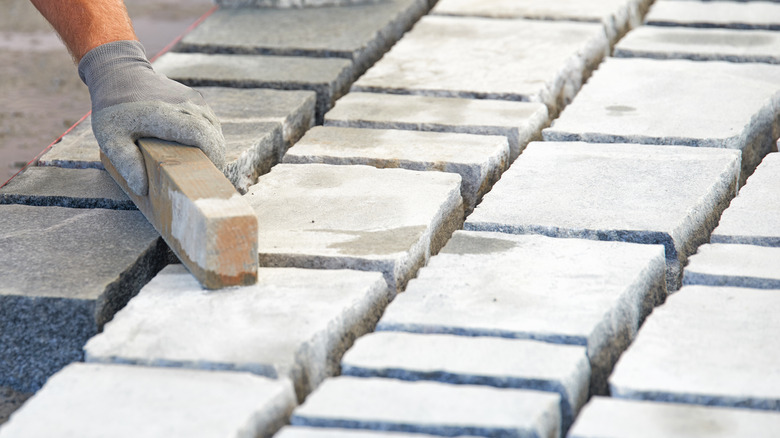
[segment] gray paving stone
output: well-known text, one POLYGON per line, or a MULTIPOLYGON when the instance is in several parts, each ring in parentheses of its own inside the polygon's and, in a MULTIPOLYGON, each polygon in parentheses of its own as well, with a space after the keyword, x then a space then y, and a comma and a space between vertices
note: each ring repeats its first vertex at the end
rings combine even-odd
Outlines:
POLYGON ((211 372, 113 365, 87 364, 78 363, 69 366, 51 378, 40 392, 27 402, 0 431, 0 438, 44 436, 96 438, 109 435, 113 437, 245 437, 250 436, 269 437, 284 424, 295 403, 292 387, 288 380, 272 380, 244 373, 226 372, 211 372))
POLYGON ((780 64, 780 36, 777 32, 760 30, 709 29, 675 28, 651 26, 644 26, 633 30, 615 46, 614 56, 626 58, 635 57, 662 59, 687 59, 703 61, 716 60, 734 62, 758 62, 774 64, 780 64))
POLYGON ((463 197, 467 213, 471 211, 483 196, 499 178, 509 165, 510 152, 507 139, 499 136, 482 136, 462 134, 330 127, 314 127, 285 155, 283 162, 292 164, 315 163, 342 165, 364 164, 381 168, 400 168, 422 171, 441 171, 460 174, 462 180, 461 193, 463 197))
POLYGON ((327 428, 284 426, 274 438, 371 438, 419 438, 432 435, 413 433, 402 433, 359 430, 351 429, 327 428))
POLYGON ((571 239, 557 239, 536 235, 519 236, 497 233, 457 231, 439 255, 432 257, 429 263, 388 308, 377 326, 377 330, 530 339, 559 344, 586 346, 592 370, 591 392, 606 393, 606 379, 618 357, 630 342, 645 316, 666 297, 663 249, 659 246, 571 239))
POLYGON ((267 88, 281 90, 307 90, 316 92, 316 121, 321 122, 322 116, 340 96, 346 93, 350 85, 353 69, 351 61, 339 58, 319 58, 280 56, 223 54, 177 53, 168 52, 157 59, 154 64, 156 70, 175 80, 190 86, 218 86, 240 88, 267 88))
POLYGON ((691 285, 728 286, 767 289, 780 289, 780 248, 765 247, 750 245, 720 244, 710 244, 701 246, 696 254, 689 259, 689 264, 685 268, 683 284, 691 285))
POLYGON ((666 250, 668 291, 679 289, 684 263, 698 246, 707 241, 721 214, 735 194, 739 172, 739 151, 721 149, 570 142, 537 142, 529 145, 523 155, 503 176, 483 201, 467 219, 465 228, 469 230, 496 231, 519 234, 535 233, 556 237, 581 238, 664 245, 666 250))
POLYGON ((175 50, 187 52, 230 53, 293 56, 334 57, 349 59, 354 63, 353 79, 355 79, 380 58, 428 9, 427 0, 388 0, 384 1, 365 1, 361 4, 338 7, 329 7, 281 9, 221 9, 212 14, 192 32, 185 36, 175 50))
POLYGON ((13 205, 0 205, 0 267, 0 337, 0 386, 9 386, 24 392, 33 392, 54 372, 73 361, 82 360, 82 345, 93 335, 152 277, 168 263, 168 250, 161 238, 140 212, 13 205))
POLYGON ((732 409, 717 407, 705 407, 666 403, 634 401, 601 397, 595 397, 586 406, 568 436, 570 438, 589 438, 593 437, 610 438, 647 438, 654 437, 683 438, 700 437, 721 438, 741 436, 746 437, 767 438, 775 436, 780 427, 780 414, 742 409, 732 409))
POLYGON ((329 269, 352 269, 382 272, 392 290, 402 290, 406 283, 426 261, 442 247, 453 231, 462 226, 463 210, 460 192, 461 179, 459 175, 441 172, 421 172, 402 169, 378 169, 367 166, 341 166, 317 164, 279 164, 268 174, 261 177, 245 196, 258 218, 260 265, 329 269))
POLYGON ((91 117, 88 117, 74 127, 72 131, 62 137, 61 141, 55 144, 45 153, 40 157, 38 166, 50 166, 81 169, 91 168, 104 170, 99 155, 99 146, 92 132, 91 121, 91 117))
POLYGON ((325 115, 325 126, 428 131, 507 136, 510 148, 510 160, 514 161, 528 142, 541 138, 541 129, 549 123, 549 114, 544 104, 530 102, 513 102, 493 100, 482 100, 351 92, 339 100, 334 107, 325 115))
POLYGON ((545 141, 582 141, 608 143, 620 142, 665 145, 678 145, 737 149, 742 151, 742 182, 750 175, 763 156, 774 148, 780 126, 780 92, 776 86, 780 81, 780 66, 750 63, 740 64, 716 61, 704 63, 687 60, 663 60, 610 58, 604 62, 582 89, 575 100, 543 134, 545 141))
POLYGON ((559 395, 537 391, 493 388, 468 385, 451 385, 434 382, 405 382, 393 379, 338 377, 326 381, 299 407, 293 413, 290 424, 298 426, 335 427, 418 433, 448 436, 473 435, 479 436, 546 437, 557 437, 560 433, 560 418, 558 412, 559 395))
POLYGON ((17 176, 0 189, 0 204, 22 204, 40 206, 54 206, 76 208, 101 208, 123 210, 136 210, 135 205, 114 181, 108 173, 102 170, 94 169, 75 169, 51 167, 29 167, 24 172, 17 176))
POLYGON ((585 347, 579 346, 557 345, 529 340, 488 337, 470 337, 435 334, 418 334, 394 332, 377 332, 360 338, 342 359, 342 375, 362 377, 386 377, 409 381, 432 380, 447 383, 480 385, 504 388, 519 388, 559 393, 561 400, 562 431, 566 431, 587 399, 590 381, 590 367, 585 347))
POLYGON ((718 227, 712 232, 711 243, 736 243, 780 247, 780 188, 780 153, 770 153, 764 159, 726 211, 722 214, 718 227))
POLYGON ((660 0, 654 3, 646 17, 647 25, 666 26, 679 26, 712 28, 759 29, 780 30, 780 5, 772 1, 753 1, 749 2, 731 1, 717 1, 713 2, 701 1, 674 1, 660 0))
POLYGON ((158 366, 247 371, 273 378, 291 378, 301 400, 326 377, 337 374, 340 357, 356 337, 372 330, 389 298, 387 285, 378 273, 337 270, 307 270, 291 268, 260 268, 256 285, 225 290, 217 293, 204 290, 181 264, 168 267, 155 277, 101 333, 90 340, 85 347, 87 361, 125 363, 158 366))
POLYGON ((776 348, 776 334, 780 327, 775 311, 780 305, 780 295, 777 290, 771 290, 702 286, 685 286, 647 319, 633 344, 620 359, 609 381, 613 397, 780 411, 780 375, 776 364, 780 361, 780 350, 776 348))
POLYGON ((498 20, 484 18, 428 16, 421 19, 411 31, 353 85, 352 90, 449 97, 480 98, 543 102, 554 115, 572 99, 583 82, 609 51, 609 43, 602 25, 593 23, 558 22, 515 19, 498 20))
POLYGON ((300 8, 330 6, 343 6, 374 3, 382 0, 214 0, 214 3, 223 7, 235 7, 239 8, 244 7, 271 8, 300 8))

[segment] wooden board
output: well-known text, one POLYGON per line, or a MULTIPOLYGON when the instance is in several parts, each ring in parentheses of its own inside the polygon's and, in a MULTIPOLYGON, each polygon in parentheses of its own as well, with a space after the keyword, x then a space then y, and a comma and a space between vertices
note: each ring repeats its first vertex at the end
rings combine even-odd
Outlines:
POLYGON ((258 236, 257 219, 252 208, 236 191, 233 186, 200 149, 154 139, 141 139, 138 143, 144 157, 149 183, 149 192, 147 196, 135 195, 107 158, 101 152, 101 161, 107 170, 161 235, 182 262, 204 287, 214 289, 230 286, 254 284, 257 280, 258 258, 257 240, 258 236))

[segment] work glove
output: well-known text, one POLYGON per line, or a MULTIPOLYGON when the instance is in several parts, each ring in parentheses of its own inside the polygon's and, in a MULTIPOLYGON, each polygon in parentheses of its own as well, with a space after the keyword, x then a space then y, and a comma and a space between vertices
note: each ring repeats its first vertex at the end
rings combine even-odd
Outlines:
POLYGON ((89 89, 92 106, 92 129, 101 149, 133 192, 142 196, 148 194, 148 181, 142 154, 135 143, 139 138, 152 137, 200 148, 211 161, 222 171, 225 165, 225 143, 220 124, 200 93, 155 72, 146 57, 143 46, 137 41, 117 41, 98 46, 87 53, 81 60, 78 67, 79 76, 89 89))

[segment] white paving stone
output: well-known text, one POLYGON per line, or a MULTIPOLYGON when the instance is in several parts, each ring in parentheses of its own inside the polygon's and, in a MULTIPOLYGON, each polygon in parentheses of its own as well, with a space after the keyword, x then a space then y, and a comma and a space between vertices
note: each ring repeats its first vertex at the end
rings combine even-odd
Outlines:
POLYGON ((403 169, 378 169, 367 166, 343 166, 316 164, 279 164, 250 189, 245 198, 255 210, 258 220, 260 266, 289 266, 324 269, 344 268, 382 272, 392 290, 400 290, 430 256, 442 247, 453 231, 461 227, 463 219, 463 207, 460 193, 461 179, 459 175, 441 172, 422 172, 403 169))
POLYGON ((420 433, 449 436, 472 435, 480 436, 545 437, 558 437, 560 433, 560 418, 558 412, 559 395, 537 391, 492 388, 467 385, 452 385, 435 382, 405 382, 393 379, 339 377, 325 381, 293 414, 291 424, 298 426, 339 427, 420 433))
POLYGON ((340 357, 356 337, 372 330, 389 298, 387 287, 380 274, 352 271, 326 270, 306 270, 291 268, 260 268, 256 285, 214 292, 202 289, 198 282, 180 265, 168 267, 155 277, 101 333, 90 340, 85 347, 87 361, 94 361, 208 369, 222 369, 248 371, 274 378, 288 378, 292 380, 300 400, 328 376, 336 374, 340 357))
POLYGON ((780 304, 780 295, 777 290, 698 286, 686 286, 672 296, 648 318, 631 347, 622 356, 609 380, 611 393, 614 397, 769 410, 780 410, 780 352, 776 340, 780 325, 776 310, 780 304))
POLYGON ((717 407, 707 407, 665 403, 634 401, 601 397, 595 397, 586 406, 569 434, 567 438, 647 438, 656 437, 679 438, 711 438, 744 437, 767 438, 774 437, 780 428, 780 414, 742 409, 732 409, 717 407))
POLYGON ((558 22, 515 19, 498 20, 486 18, 426 16, 352 86, 352 91, 367 91, 449 97, 481 98, 541 102, 546 104, 552 113, 556 113, 572 99, 584 80, 609 51, 609 43, 602 25, 593 23, 558 22))
POLYGON ((274 438, 419 438, 429 436, 424 434, 387 432, 347 429, 284 426, 274 438))
POLYGON ((109 436, 120 438, 127 437, 269 437, 284 424, 296 401, 289 380, 272 380, 244 373, 199 371, 77 363, 69 366, 57 374, 0 429, 0 438, 30 437, 70 437, 93 438, 109 436))
POLYGON ((432 380, 447 383, 480 385, 504 388, 520 388, 559 393, 561 400, 562 430, 566 431, 587 399, 590 381, 590 367, 584 346, 557 345, 529 340, 488 337, 471 337, 435 334, 419 334, 395 332, 378 332, 361 337, 342 359, 342 375, 365 377, 386 377, 409 381, 432 380))
POLYGON ((603 394, 606 390, 606 378, 617 358, 633 337, 644 318, 665 296, 663 249, 659 246, 571 239, 558 239, 535 235, 520 236, 494 233, 458 231, 440 254, 431 259, 429 263, 388 308, 377 326, 377 330, 531 339, 553 343, 586 346, 592 370, 591 391, 603 394))
POLYGON ((689 259, 689 264, 685 268, 683 283, 715 286, 727 286, 769 289, 780 289, 780 248, 766 247, 750 245, 722 244, 711 244, 701 246, 696 254, 689 259))
POLYGON ((680 1, 660 0, 654 3, 646 17, 646 23, 650 25, 665 26, 678 26, 711 28, 715 27, 741 29, 759 29, 780 30, 780 5, 773 1, 680 1))
POLYGON ((603 63, 580 92, 575 100, 543 134, 547 141, 581 141, 611 143, 621 142, 666 145, 680 145, 736 149, 742 151, 742 179, 746 178, 766 154, 774 148, 780 123, 780 92, 776 86, 780 81, 780 66, 754 63, 734 63, 715 61, 705 63, 687 60, 663 60, 610 58, 603 63))
POLYGON ((519 234, 536 233, 556 237, 570 237, 665 245, 667 261, 667 287, 671 292, 679 288, 682 270, 687 258, 700 245, 706 242, 720 215, 735 194, 739 170, 739 153, 732 150, 682 147, 568 142, 538 142, 531 144, 467 219, 465 228, 471 230, 496 231, 519 234))
POLYGON ((461 134, 330 127, 314 127, 284 157, 284 162, 296 164, 307 163, 318 163, 344 165, 361 164, 384 168, 400 168, 423 171, 441 171, 460 174, 462 180, 461 192, 467 211, 471 211, 481 198, 493 185, 508 166, 510 151, 506 137, 461 134))
POLYGON ((540 130, 549 123, 549 115, 546 106, 541 103, 430 97, 422 96, 351 92, 339 100, 331 111, 325 115, 325 126, 408 130, 444 132, 507 136, 510 148, 510 159, 514 160, 530 141, 541 138, 540 130))

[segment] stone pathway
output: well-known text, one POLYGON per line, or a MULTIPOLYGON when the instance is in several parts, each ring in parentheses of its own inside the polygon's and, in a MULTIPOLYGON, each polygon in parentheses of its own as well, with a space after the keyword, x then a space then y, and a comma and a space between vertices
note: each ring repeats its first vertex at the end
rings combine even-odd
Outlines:
POLYGON ((780 153, 780 74, 774 31, 780 24, 774 3, 682 0, 519 1, 439 0, 330 1, 323 8, 293 8, 313 1, 223 0, 221 8, 156 63, 160 70, 201 90, 222 122, 230 152, 229 177, 254 208, 259 221, 260 281, 251 287, 203 291, 101 169, 88 119, 45 154, 40 163, 0 189, 0 263, 0 384, 19 394, 36 393, 0 430, 0 438, 36 435, 257 436, 292 438, 451 436, 517 437, 770 436, 780 427, 780 380, 776 309, 780 303, 780 153), (270 10, 230 8, 238 4, 276 7, 270 10))

